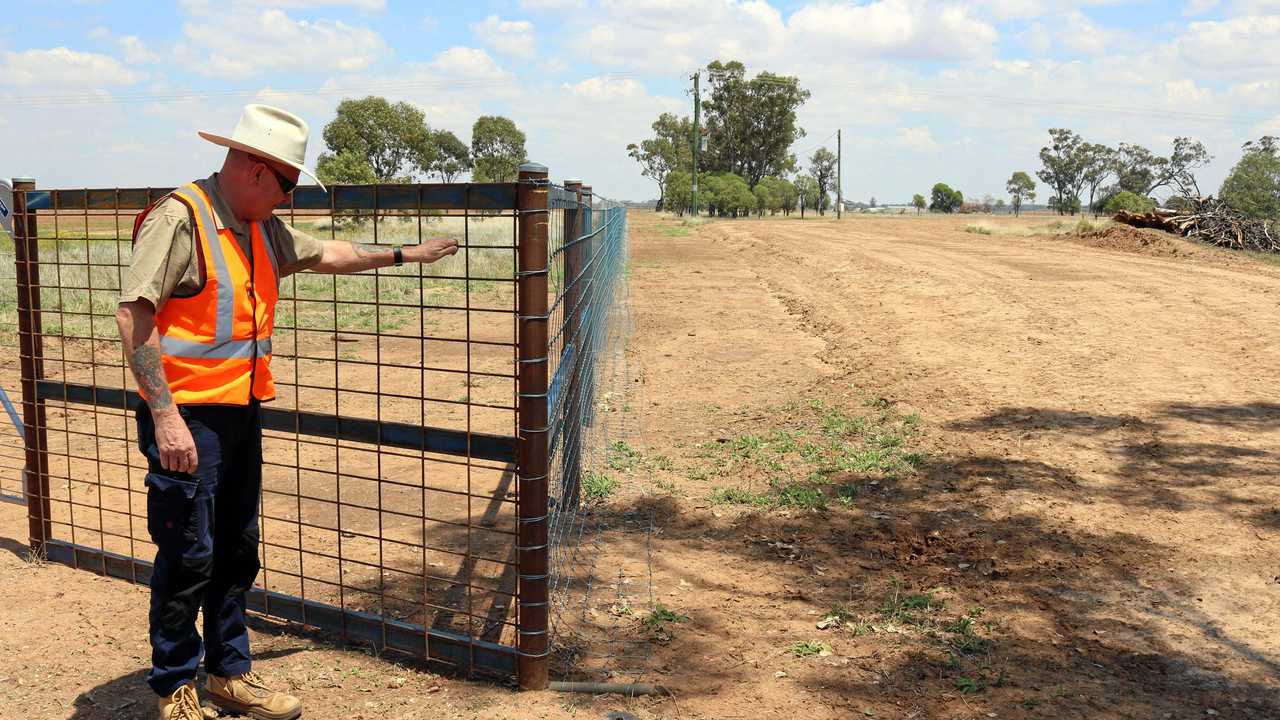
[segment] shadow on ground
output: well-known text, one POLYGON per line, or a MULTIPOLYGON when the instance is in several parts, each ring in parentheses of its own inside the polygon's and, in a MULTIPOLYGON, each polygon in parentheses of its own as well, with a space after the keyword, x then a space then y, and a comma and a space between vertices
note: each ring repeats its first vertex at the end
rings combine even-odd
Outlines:
MULTIPOLYGON (((1187 422, 1255 432, 1280 428, 1280 404, 1204 405, 1170 404, 1149 417, 1092 415, 1036 408, 1010 408, 953 426, 949 430, 1117 436, 1109 472, 1125 482, 1086 483, 1069 468, 1041 460, 988 456, 932 456, 916 475, 859 497, 854 507, 809 512, 743 511, 732 522, 689 510, 668 496, 644 496, 612 513, 652 513, 664 543, 655 570, 668 584, 679 581, 730 600, 724 611, 693 618, 695 627, 654 656, 663 677, 684 697, 713 696, 734 684, 760 682, 761 672, 748 667, 748 657, 776 657, 787 648, 783 639, 759 639, 759 645, 727 655, 743 623, 777 623, 778 614, 796 616, 841 605, 858 618, 878 621, 889 593, 945 588, 949 598, 933 626, 919 632, 812 635, 838 640, 838 654, 857 659, 842 665, 815 659, 796 680, 830 704, 857 712, 884 703, 921 710, 927 718, 951 702, 979 701, 1006 716, 1037 716, 1031 710, 1052 708, 1068 717, 1182 717, 1212 709, 1225 716, 1258 719, 1280 717, 1280 697, 1273 679, 1280 676, 1280 660, 1230 632, 1197 605, 1194 589, 1168 577, 1154 588, 1149 573, 1183 561, 1183 553, 1131 532, 1091 530, 1031 512, 1004 514, 983 501, 992 494, 1026 489, 1046 500, 1080 500, 1083 494, 1133 507, 1177 511, 1202 508, 1205 496, 1220 512, 1255 505, 1249 492, 1273 492, 1280 476, 1280 455, 1233 444, 1160 439, 1168 423, 1187 422), (685 551, 720 554, 726 564, 775 581, 755 586, 738 573, 706 575, 682 566, 685 551), (980 633, 983 641, 960 651, 948 628, 975 606, 984 606, 993 625, 980 633), (752 610, 770 603, 773 615, 752 610)), ((1280 508, 1266 507, 1250 516, 1259 527, 1280 528, 1280 508)))

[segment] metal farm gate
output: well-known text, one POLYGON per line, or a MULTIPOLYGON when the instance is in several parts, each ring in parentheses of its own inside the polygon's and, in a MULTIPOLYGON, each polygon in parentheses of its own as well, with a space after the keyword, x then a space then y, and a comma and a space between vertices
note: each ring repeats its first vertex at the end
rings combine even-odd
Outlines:
MULTIPOLYGON (((598 358, 606 341, 626 253, 626 208, 596 199, 580 182, 552 185, 545 167, 528 163, 513 183, 299 187, 278 211, 283 220, 316 237, 405 245, 441 233, 459 238, 460 252, 433 265, 387 268, 348 277, 301 273, 282 280, 273 345, 278 398, 264 406, 261 573, 248 601, 257 612, 333 632, 343 639, 449 663, 465 673, 515 678, 522 688, 546 688, 552 642, 551 595, 570 586, 582 530, 580 479, 593 411, 598 358)), ((135 214, 168 192, 166 188, 38 190, 29 178, 14 182, 14 279, 0 291, 0 345, 17 348, 0 365, 0 385, 14 397, 21 433, 6 434, 0 452, 12 470, 0 477, 0 494, 27 504, 31 548, 35 556, 138 583, 148 583, 153 553, 146 527, 146 462, 137 448, 133 412, 140 399, 123 357, 114 318, 135 214)))

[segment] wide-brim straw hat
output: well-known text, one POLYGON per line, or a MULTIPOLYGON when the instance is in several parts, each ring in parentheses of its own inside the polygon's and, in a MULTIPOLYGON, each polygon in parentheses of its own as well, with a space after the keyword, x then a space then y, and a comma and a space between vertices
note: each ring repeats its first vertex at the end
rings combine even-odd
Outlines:
POLYGON ((245 107, 233 134, 228 137, 205 131, 199 131, 199 136, 217 145, 239 150, 292 167, 313 179, 323 191, 324 187, 314 172, 304 165, 309 126, 303 119, 283 109, 261 104, 250 104, 245 107))

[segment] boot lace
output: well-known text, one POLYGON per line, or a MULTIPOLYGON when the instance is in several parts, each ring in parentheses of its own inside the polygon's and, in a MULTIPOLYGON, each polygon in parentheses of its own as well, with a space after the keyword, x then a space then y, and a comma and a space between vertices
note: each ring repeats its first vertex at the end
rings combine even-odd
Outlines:
POLYGON ((175 702, 170 716, 170 720, 204 720, 204 714, 194 688, 190 685, 185 685, 175 694, 175 702))
POLYGON ((265 683, 264 679, 257 673, 253 671, 249 671, 242 674, 240 679, 247 684, 252 687, 263 690, 270 690, 265 683))

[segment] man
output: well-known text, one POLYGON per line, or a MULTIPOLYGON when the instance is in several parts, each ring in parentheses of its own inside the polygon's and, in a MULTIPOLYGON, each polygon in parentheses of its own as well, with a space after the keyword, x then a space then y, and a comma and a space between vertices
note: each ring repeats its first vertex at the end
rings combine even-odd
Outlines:
POLYGON ((443 238, 404 248, 318 240, 285 225, 272 212, 294 187, 304 168, 308 126, 301 118, 274 107, 249 104, 231 138, 202 132, 202 138, 229 149, 220 172, 182 187, 147 210, 135 225, 133 254, 116 316, 125 352, 143 400, 137 409, 139 445, 148 458, 148 529, 157 547, 149 619, 153 663, 147 682, 160 696, 158 703, 162 720, 202 720, 202 710, 193 684, 202 653, 208 677, 207 697, 220 707, 264 720, 288 720, 302 715, 299 699, 273 690, 252 670, 245 616, 245 596, 259 570, 258 506, 262 460, 260 403, 274 398, 271 339, 279 279, 299 271, 351 273, 408 262, 430 263, 457 252, 457 241, 443 238), (194 624, 199 609, 204 608, 203 644, 194 624))

